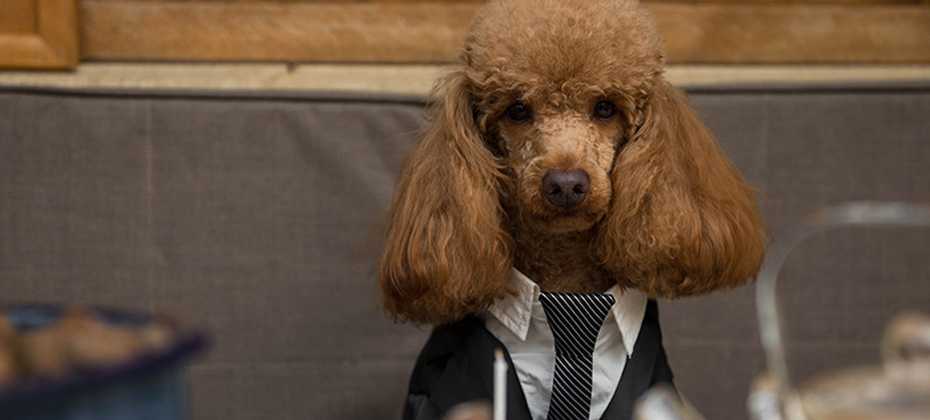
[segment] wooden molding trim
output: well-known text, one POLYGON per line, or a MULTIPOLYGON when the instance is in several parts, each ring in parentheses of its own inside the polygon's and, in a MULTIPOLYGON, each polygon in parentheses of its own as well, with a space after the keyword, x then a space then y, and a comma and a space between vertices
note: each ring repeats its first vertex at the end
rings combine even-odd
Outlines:
MULTIPOLYGON (((110 61, 212 61, 411 63, 445 63, 455 59, 463 34, 479 4, 464 2, 383 2, 361 3, 278 2, 152 1, 122 1, 90 0, 81 2, 83 59, 110 61)), ((930 55, 930 8, 917 4, 811 4, 756 2, 748 3, 672 3, 656 2, 647 4, 667 41, 670 63, 722 63, 739 64, 770 63, 929 63, 930 55)))
MULTIPOLYGON (((405 94, 426 97, 439 76, 453 69, 451 65, 404 65, 314 64, 291 66, 283 64, 255 63, 214 64, 209 63, 83 63, 73 72, 58 72, 0 71, 0 86, 42 87, 72 89, 91 89, 148 90, 155 89, 209 91, 262 91, 267 92, 330 91, 405 94)), ((930 81, 930 65, 843 65, 722 65, 716 66, 670 65, 665 74, 665 79, 677 86, 800 85, 827 87, 832 86, 902 84, 927 85, 930 81)))
POLYGON ((8 14, 0 23, 0 67, 7 68, 36 69, 72 69, 76 67, 79 57, 77 21, 77 0, 12 0, 16 5, 11 6, 8 14))

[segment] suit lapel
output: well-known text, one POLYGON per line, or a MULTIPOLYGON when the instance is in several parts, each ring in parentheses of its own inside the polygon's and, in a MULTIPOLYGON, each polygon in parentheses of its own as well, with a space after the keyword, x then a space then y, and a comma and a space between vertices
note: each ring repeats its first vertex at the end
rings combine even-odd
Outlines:
POLYGON ((431 400, 441 412, 447 412, 456 405, 470 401, 481 400, 489 402, 493 401, 493 365, 495 349, 503 349, 508 368, 507 377, 507 420, 531 420, 525 397, 509 353, 506 349, 478 320, 466 329, 467 338, 461 342, 465 347, 453 353, 441 378, 437 381, 431 400))
POLYGON ((630 419, 632 415, 633 405, 638 398, 651 387, 657 356, 660 350, 661 340, 661 335, 658 324, 657 305, 655 301, 650 300, 648 304, 642 327, 635 345, 632 357, 628 359, 617 388, 612 399, 601 418, 602 420, 615 419, 630 419))

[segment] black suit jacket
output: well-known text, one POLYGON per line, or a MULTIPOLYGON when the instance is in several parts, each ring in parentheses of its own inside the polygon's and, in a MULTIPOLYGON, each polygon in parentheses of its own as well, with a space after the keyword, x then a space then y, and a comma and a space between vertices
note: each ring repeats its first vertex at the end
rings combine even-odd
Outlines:
MULTIPOLYGON (((498 348, 504 349, 506 360, 509 366, 507 384, 507 408, 506 419, 511 420, 531 420, 525 397, 509 354, 504 347, 484 326, 478 318, 468 318, 455 323, 435 328, 418 358, 410 381, 409 392, 404 412, 404 420, 440 420, 448 410, 459 404, 474 401, 491 401, 493 393, 493 368, 494 350, 498 348)), ((661 383, 671 384, 673 379, 662 344, 656 301, 650 300, 647 305, 645 316, 631 358, 627 361, 617 389, 602 417, 603 420, 627 420, 631 418, 633 405, 637 398, 654 385, 661 383)))

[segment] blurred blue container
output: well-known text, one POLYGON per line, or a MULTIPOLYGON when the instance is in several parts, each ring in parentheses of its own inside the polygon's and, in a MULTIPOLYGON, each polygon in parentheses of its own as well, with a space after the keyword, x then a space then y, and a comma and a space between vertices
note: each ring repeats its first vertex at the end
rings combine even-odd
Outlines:
MULTIPOLYGON (((75 374, 53 379, 26 378, 0 390, 0 420, 178 420, 190 418, 189 389, 185 369, 187 363, 205 348, 206 338, 202 333, 177 329, 170 345, 153 353, 149 353, 113 367, 83 369, 75 374)), ((55 324, 65 312, 64 308, 48 306, 23 306, 0 310, 19 331, 26 331, 55 324)), ((155 320, 152 316, 116 310, 90 309, 90 313, 97 319, 113 325, 141 327, 155 320)))

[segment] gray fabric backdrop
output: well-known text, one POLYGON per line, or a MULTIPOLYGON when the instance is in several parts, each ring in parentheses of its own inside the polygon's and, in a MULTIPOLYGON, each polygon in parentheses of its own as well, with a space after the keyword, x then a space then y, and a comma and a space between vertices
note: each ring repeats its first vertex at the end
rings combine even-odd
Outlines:
MULTIPOLYGON (((421 99, 340 94, 284 94, 113 91, 99 92, 0 88, 0 305, 27 302, 60 302, 114 306, 172 314, 209 329, 215 342, 211 352, 191 368, 195 419, 398 419, 410 368, 428 330, 388 322, 379 310, 372 271, 377 254, 377 236, 396 171, 415 130, 423 125, 421 99)), ((691 89, 692 101, 750 183, 761 191, 760 202, 773 232, 816 206, 849 199, 930 201, 930 86, 772 86, 691 89)), ((789 326, 793 372, 801 378, 851 364, 878 361, 877 340, 888 317, 904 309, 930 310, 930 231, 897 229, 854 229, 819 235, 798 248, 783 271, 782 288, 789 326)), ((764 370, 751 286, 728 293, 660 303, 666 344, 680 389, 712 420, 745 419, 745 396, 751 379, 764 370)))

